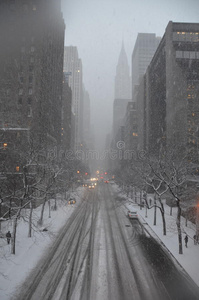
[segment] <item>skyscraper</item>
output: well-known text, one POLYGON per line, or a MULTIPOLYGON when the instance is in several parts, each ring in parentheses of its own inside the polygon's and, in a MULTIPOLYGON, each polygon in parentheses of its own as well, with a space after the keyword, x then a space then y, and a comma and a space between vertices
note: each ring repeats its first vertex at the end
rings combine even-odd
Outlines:
POLYGON ((128 61, 126 53, 124 47, 124 43, 122 43, 122 47, 120 53, 117 66, 116 68, 115 85, 115 97, 113 105, 113 126, 112 130, 113 138, 115 138, 119 129, 123 124, 123 119, 125 115, 126 109, 128 103, 131 99, 131 83, 129 69, 128 61))
POLYGON ((59 144, 61 140, 61 105, 62 91, 64 39, 65 26, 61 10, 61 1, 54 0, 44 1, 19 0, 17 1, 7 0, 0 2, 0 74, 0 127, 8 132, 12 132, 12 144, 21 136, 20 132, 26 130, 31 132, 34 136, 34 142, 41 146, 49 147, 53 144, 59 144))
POLYGON ((130 74, 127 56, 124 48, 124 44, 122 42, 122 47, 120 53, 117 66, 116 68, 115 85, 115 99, 131 99, 131 83, 130 74))
POLYGON ((89 149, 90 147, 90 114, 90 97, 88 91, 87 92, 84 88, 83 91, 83 100, 84 98, 83 105, 83 140, 86 144, 89 149))
POLYGON ((158 156, 161 149, 168 149, 172 151, 176 148, 178 159, 186 153, 189 161, 198 164, 199 130, 199 103, 197 100, 199 97, 199 23, 178 23, 170 21, 166 28, 165 33, 149 66, 142 80, 137 94, 138 114, 138 136, 140 149, 148 150, 151 155, 158 156))
POLYGON ((83 119, 82 115, 83 109, 83 103, 82 99, 83 95, 82 88, 82 64, 81 60, 78 55, 77 47, 73 46, 67 46, 65 47, 64 56, 64 72, 68 73, 69 74, 69 78, 68 82, 70 87, 71 87, 72 93, 72 111, 74 115, 74 135, 72 139, 74 143, 72 146, 76 151, 81 143, 83 132, 82 133, 83 123, 83 119))
POLYGON ((153 33, 138 33, 138 34, 135 45, 133 50, 132 59, 132 99, 134 99, 135 86, 139 84, 139 80, 145 73, 147 68, 150 63, 153 56, 158 46, 161 39, 160 37, 155 37, 157 36, 153 33))

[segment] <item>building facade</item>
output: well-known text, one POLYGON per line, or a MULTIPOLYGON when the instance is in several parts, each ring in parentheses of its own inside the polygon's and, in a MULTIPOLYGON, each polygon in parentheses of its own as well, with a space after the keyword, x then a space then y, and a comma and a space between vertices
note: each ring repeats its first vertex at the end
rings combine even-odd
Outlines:
POLYGON ((66 151, 70 149, 71 147, 71 138, 72 120, 72 113, 71 109, 72 103, 72 91, 68 83, 68 74, 64 73, 63 74, 63 86, 62 105, 62 122, 61 145, 63 150, 66 151))
POLYGON ((135 86, 139 84, 139 81, 145 73, 147 68, 150 63, 153 56, 158 46, 161 39, 160 37, 155 37, 157 36, 153 33, 138 33, 138 34, 135 45, 133 50, 132 57, 132 99, 134 99, 134 96, 135 86))
POLYGON ((138 119, 145 121, 138 124, 138 136, 139 144, 145 148, 150 154, 157 155, 161 149, 173 149, 177 147, 180 154, 186 152, 188 156, 188 160, 194 163, 198 163, 199 127, 199 103, 197 100, 199 97, 199 23, 179 23, 169 22, 164 35, 139 87, 136 99, 138 107, 138 119))
MULTIPOLYGON (((137 150, 138 131, 137 128, 137 116, 136 103, 131 101, 127 105, 126 113, 124 119, 124 138, 126 154, 128 154, 128 152, 126 151, 137 150)), ((137 154, 132 152, 132 157, 133 159, 133 155, 135 154, 137 154)), ((126 158, 130 158, 130 155, 129 157, 126 158)))
POLYGON ((69 85, 72 91, 72 110, 74 117, 74 136, 72 139, 74 143, 72 146, 74 150, 78 150, 81 144, 83 136, 83 114, 82 116, 83 110, 83 95, 82 72, 82 64, 81 60, 78 55, 77 47, 71 46, 66 46, 64 52, 64 72, 66 72, 70 74, 69 79, 69 85))
POLYGON ((61 11, 61 1, 49 0, 34 1, 28 0, 25 2, 21 0, 7 0, 0 2, 0 41, 1 45, 0 54, 0 128, 16 128, 16 139, 20 137, 20 130, 24 128, 29 129, 37 146, 48 148, 61 142, 61 114, 62 92, 63 63, 65 26, 61 11))
POLYGON ((113 134, 113 138, 115 138, 120 127, 124 125, 124 119, 126 112, 127 106, 130 100, 128 99, 115 99, 113 105, 113 128, 112 130, 113 134))
POLYGON ((90 123, 90 97, 88 91, 84 89, 83 92, 83 142, 86 144, 87 148, 90 148, 91 144, 91 140, 90 123))

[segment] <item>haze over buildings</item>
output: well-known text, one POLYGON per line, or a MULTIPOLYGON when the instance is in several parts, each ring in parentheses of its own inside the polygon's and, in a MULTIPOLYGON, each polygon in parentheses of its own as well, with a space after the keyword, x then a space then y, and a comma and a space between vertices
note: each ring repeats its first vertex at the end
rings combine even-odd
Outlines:
POLYGON ((106 133, 111 131, 112 125, 112 110, 114 98, 114 79, 116 72, 116 67, 121 47, 122 40, 124 40, 125 49, 130 66, 133 49, 134 48, 138 33, 154 33, 158 36, 163 36, 167 25, 170 20, 178 22, 199 22, 199 17, 198 12, 199 6, 199 2, 196 0, 185 1, 181 0, 170 0, 166 1, 162 0, 141 0, 143 1, 121 0, 76 0, 70 1, 66 0, 62 0, 62 6, 63 14, 66 24, 65 45, 72 45, 77 46, 79 55, 82 59, 84 72, 84 84, 89 93, 91 102, 91 122, 95 128, 95 136, 101 146, 105 138, 106 133))

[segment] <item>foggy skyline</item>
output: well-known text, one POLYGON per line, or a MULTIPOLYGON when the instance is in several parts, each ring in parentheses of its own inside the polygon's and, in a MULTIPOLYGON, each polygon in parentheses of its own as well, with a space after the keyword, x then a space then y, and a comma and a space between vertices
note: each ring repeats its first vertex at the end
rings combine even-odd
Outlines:
POLYGON ((158 36, 163 37, 168 21, 179 22, 199 23, 199 18, 198 14, 199 4, 198 0, 192 0, 188 1, 182 0, 170 0, 166 1, 160 0, 144 0, 140 1, 130 0, 75 0, 71 1, 67 0, 62 0, 62 10, 66 26, 65 37, 65 46, 72 45, 77 46, 79 55, 82 60, 83 68, 83 81, 86 89, 90 95, 91 103, 91 121, 95 128, 97 141, 101 144, 107 133, 111 132, 112 122, 112 109, 114 98, 114 82, 118 60, 123 40, 131 74, 131 57, 138 33, 154 33, 158 36))

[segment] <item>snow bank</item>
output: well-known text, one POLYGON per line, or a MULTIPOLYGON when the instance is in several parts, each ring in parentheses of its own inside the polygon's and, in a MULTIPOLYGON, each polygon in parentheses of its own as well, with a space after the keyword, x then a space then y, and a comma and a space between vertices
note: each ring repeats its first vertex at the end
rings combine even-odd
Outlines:
MULTIPOLYGON (((79 204, 84 192, 84 188, 78 188, 76 191, 71 193, 70 197, 76 199, 76 204, 72 205, 68 205, 68 201, 61 199, 57 194, 57 210, 55 211, 51 210, 49 216, 49 205, 53 206, 54 201, 52 198, 49 203, 47 202, 45 206, 44 217, 44 221, 41 227, 37 227, 37 221, 39 220, 41 208, 39 207, 33 211, 33 227, 32 237, 28 239, 28 225, 26 216, 28 216, 28 209, 23 211, 23 216, 18 222, 17 230, 16 253, 15 255, 11 255, 11 245, 7 245, 7 242, 5 238, 0 238, 0 263, 1 267, 0 272, 0 300, 9 300, 14 294, 17 287, 23 282, 40 259, 42 255, 53 241, 60 229, 66 222, 78 204, 79 204), (43 231, 44 227, 48 231, 43 231)), ((12 234, 12 221, 2 222, 2 230, 3 236, 9 229, 12 234)))

